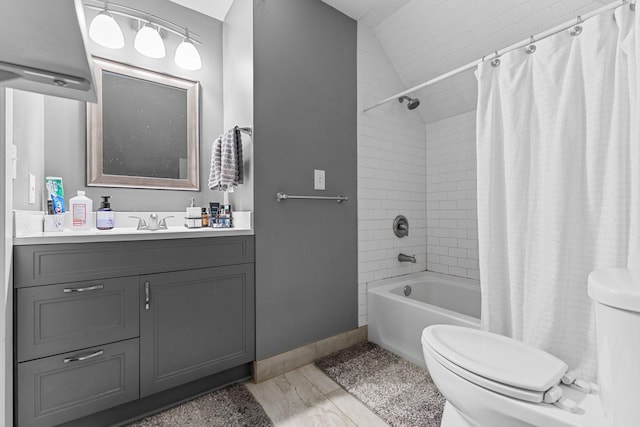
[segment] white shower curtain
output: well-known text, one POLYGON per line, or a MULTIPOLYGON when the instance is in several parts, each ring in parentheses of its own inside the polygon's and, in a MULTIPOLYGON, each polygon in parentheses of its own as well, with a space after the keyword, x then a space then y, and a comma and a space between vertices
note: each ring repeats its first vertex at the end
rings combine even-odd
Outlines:
POLYGON ((493 67, 488 60, 478 68, 479 93, 477 117, 478 199, 479 247, 483 328, 509 336, 541 348, 561 358, 587 378, 596 379, 595 327, 592 303, 587 293, 587 277, 590 271, 603 266, 640 267, 640 113, 638 107, 640 99, 640 11, 634 12, 626 5, 586 21, 579 36, 571 36, 567 30, 537 43, 536 53, 526 54, 523 49, 504 55, 499 66, 493 67))

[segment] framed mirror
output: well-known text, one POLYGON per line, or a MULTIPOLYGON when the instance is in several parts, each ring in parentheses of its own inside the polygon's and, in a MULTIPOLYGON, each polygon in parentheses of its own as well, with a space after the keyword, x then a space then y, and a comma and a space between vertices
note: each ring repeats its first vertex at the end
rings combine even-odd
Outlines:
POLYGON ((96 74, 98 104, 87 103, 87 186, 166 189, 199 191, 199 83, 178 78, 98 58, 93 58, 96 74))

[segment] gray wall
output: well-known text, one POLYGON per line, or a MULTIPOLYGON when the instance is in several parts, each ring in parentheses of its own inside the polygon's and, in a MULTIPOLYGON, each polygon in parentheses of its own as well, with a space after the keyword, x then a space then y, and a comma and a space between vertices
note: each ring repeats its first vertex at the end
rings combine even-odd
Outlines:
POLYGON ((254 44, 255 180, 254 188, 256 249, 257 360, 357 327, 357 187, 356 22, 318 0, 254 0, 254 44), (278 203, 274 196, 279 190, 295 195, 348 195, 351 199, 345 203, 293 200, 278 203), (313 169, 326 169, 326 191, 313 191, 313 169))
POLYGON ((43 155, 44 137, 43 117, 44 113, 44 95, 17 90, 13 90, 13 143, 17 148, 16 178, 13 182, 13 209, 22 210, 42 210, 45 195, 44 186, 44 159, 43 155), (28 174, 33 174, 36 178, 36 198, 34 204, 28 204, 29 188, 28 174))
MULTIPOLYGON (((253 0, 234 0, 227 14, 223 25, 224 99, 224 125, 225 129, 235 126, 253 126, 253 0)), ((244 185, 235 192, 230 194, 230 201, 237 210, 254 210, 253 199, 253 138, 243 133, 244 185)))
MULTIPOLYGON (((208 205, 209 201, 222 201, 222 193, 209 190, 207 186, 210 162, 210 148, 213 141, 223 130, 222 65, 222 23, 212 18, 185 8, 168 0, 120 0, 119 3, 168 19, 197 33, 203 44, 198 46, 203 65, 201 70, 195 71, 181 70, 174 62, 173 58, 177 45, 182 41, 178 36, 171 34, 164 39, 167 53, 164 59, 154 59, 143 56, 133 49, 134 32, 130 27, 130 21, 116 16, 125 36, 125 47, 119 50, 103 48, 91 41, 88 47, 92 55, 191 80, 200 81, 200 192, 92 187, 86 187, 86 165, 85 104, 77 101, 48 97, 45 102, 45 171, 47 175, 63 177, 66 198, 72 197, 77 190, 86 190, 87 196, 93 199, 95 208, 99 207, 100 195, 112 195, 112 208, 117 211, 152 210, 164 211, 183 210, 192 196, 196 198, 197 205, 208 205)), ((98 12, 85 9, 88 23, 98 12)))

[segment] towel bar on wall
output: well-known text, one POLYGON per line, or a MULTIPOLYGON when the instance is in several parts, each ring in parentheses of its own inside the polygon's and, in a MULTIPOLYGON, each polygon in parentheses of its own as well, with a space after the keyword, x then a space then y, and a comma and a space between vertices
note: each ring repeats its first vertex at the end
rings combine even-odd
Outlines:
POLYGON ((339 203, 349 200, 348 196, 339 195, 334 197, 318 196, 299 196, 289 195, 283 192, 278 192, 276 195, 276 200, 279 202, 289 199, 299 199, 322 200, 331 200, 336 201, 339 203))
POLYGON ((250 126, 246 126, 242 127, 238 127, 238 130, 243 133, 248 134, 246 135, 252 136, 252 132, 253 128, 250 126))

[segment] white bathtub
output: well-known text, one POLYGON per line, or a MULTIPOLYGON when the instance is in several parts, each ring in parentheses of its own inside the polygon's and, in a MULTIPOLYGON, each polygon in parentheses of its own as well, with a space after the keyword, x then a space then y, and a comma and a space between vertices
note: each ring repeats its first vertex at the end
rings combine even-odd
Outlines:
POLYGON ((420 338, 424 327, 434 324, 452 324, 479 329, 480 325, 480 288, 479 281, 431 272, 421 272, 370 283, 368 287, 368 336, 369 340, 421 366, 426 366, 423 358, 420 338), (409 296, 404 296, 404 290, 407 285, 412 288, 409 296))

